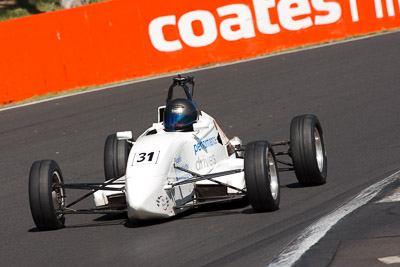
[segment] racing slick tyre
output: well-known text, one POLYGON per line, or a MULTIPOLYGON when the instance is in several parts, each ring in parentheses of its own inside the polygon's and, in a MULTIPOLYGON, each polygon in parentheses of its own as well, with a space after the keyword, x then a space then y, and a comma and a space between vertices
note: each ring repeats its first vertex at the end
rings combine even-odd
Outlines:
POLYGON ((280 186, 279 175, 277 167, 277 164, 273 150, 270 144, 266 141, 258 141, 247 144, 244 156, 244 164, 245 180, 247 191, 247 196, 252 207, 257 212, 274 211, 279 209, 280 197, 280 186))
POLYGON ((296 176, 300 184, 304 186, 321 185, 326 183, 327 173, 327 159, 322 128, 318 119, 315 115, 308 114, 294 117, 291 122, 290 133, 291 151, 291 155, 296 176))
POLYGON ((108 136, 105 143, 104 152, 104 165, 105 179, 106 181, 115 178, 119 178, 125 175, 128 158, 131 147, 129 143, 125 140, 118 140, 116 134, 113 134, 108 136))
POLYGON ((64 227, 65 218, 63 214, 57 214, 57 211, 62 211, 65 206, 65 190, 61 186, 63 183, 63 177, 60 169, 57 163, 53 160, 43 160, 34 162, 31 168, 29 178, 29 198, 31 213, 35 224, 39 230, 56 230, 64 227))

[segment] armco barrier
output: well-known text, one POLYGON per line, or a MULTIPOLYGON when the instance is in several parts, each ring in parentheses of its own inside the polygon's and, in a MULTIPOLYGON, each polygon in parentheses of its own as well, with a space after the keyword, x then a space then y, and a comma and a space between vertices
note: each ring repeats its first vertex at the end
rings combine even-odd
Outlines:
POLYGON ((400 27, 400 0, 211 0, 194 1, 180 0, 159 1, 137 0, 113 0, 68 10, 53 12, 0 22, 0 46, 2 55, 0 61, 0 105, 51 92, 57 92, 74 88, 111 82, 148 75, 195 67, 207 64, 242 59, 291 47, 343 38, 349 36, 400 27))

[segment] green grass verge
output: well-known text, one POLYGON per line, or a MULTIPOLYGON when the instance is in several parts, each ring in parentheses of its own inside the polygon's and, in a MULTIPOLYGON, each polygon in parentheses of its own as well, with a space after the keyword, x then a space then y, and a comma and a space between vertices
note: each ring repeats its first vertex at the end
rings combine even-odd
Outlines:
POLYGON ((31 15, 30 11, 29 13, 25 8, 15 7, 17 8, 4 8, 0 9, 0 21, 7 20, 20 17, 31 15))
MULTIPOLYGON (((22 5, 18 5, 15 1, 10 0, 8 1, 4 1, 4 3, 0 3, 0 21, 8 20, 22 17, 31 15, 59 10, 61 8, 58 0, 46 0, 24 1, 28 3, 22 5)), ((108 1, 106 0, 91 0, 91 4, 99 2, 108 1)))

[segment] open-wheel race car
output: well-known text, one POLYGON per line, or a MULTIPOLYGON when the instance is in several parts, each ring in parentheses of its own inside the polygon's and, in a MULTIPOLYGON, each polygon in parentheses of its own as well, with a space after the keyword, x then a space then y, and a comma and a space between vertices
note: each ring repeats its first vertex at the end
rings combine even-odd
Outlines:
POLYGON ((290 127, 290 140, 277 142, 257 141, 243 145, 238 137, 229 139, 211 116, 200 110, 192 99, 194 88, 194 77, 173 77, 173 83, 169 88, 166 106, 158 107, 158 122, 154 124, 135 140, 131 131, 118 132, 107 137, 104 150, 104 161, 105 181, 96 183, 65 183, 59 165, 53 160, 42 160, 34 162, 30 170, 29 183, 29 198, 32 217, 39 231, 63 228, 66 214, 108 214, 127 213, 128 220, 147 220, 167 218, 194 207, 211 203, 224 202, 247 198, 255 212, 275 211, 279 209, 280 197, 280 186, 279 173, 285 171, 294 171, 299 183, 304 186, 325 184, 327 175, 327 161, 323 133, 320 123, 315 115, 301 115, 292 119, 290 127), (90 192, 67 204, 66 189, 85 189, 90 192), (84 209, 74 209, 74 205, 93 194, 96 207, 84 209), (184 89, 185 98, 173 98, 174 92, 178 88, 184 89))

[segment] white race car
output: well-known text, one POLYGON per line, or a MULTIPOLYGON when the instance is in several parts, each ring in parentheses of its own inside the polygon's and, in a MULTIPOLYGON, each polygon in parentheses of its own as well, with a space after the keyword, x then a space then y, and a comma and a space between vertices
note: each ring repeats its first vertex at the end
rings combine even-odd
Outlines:
POLYGON ((39 231, 63 228, 66 214, 100 214, 127 213, 128 220, 142 220, 161 219, 174 216, 190 208, 211 203, 231 201, 247 197, 253 209, 257 212, 273 211, 279 209, 280 197, 280 189, 279 172, 294 170, 300 184, 305 186, 325 184, 327 174, 327 160, 322 129, 316 115, 302 115, 292 119, 290 130, 290 140, 271 143, 267 141, 257 141, 244 145, 238 137, 229 139, 211 116, 198 109, 192 98, 194 87, 194 77, 175 77, 169 89, 166 106, 158 107, 158 122, 154 124, 134 141, 130 131, 121 132, 108 136, 105 143, 104 156, 105 182, 93 183, 65 184, 58 164, 52 160, 42 160, 34 162, 31 168, 29 180, 29 197, 32 216, 39 231), (66 189, 86 189, 91 191, 70 203, 66 204, 66 189), (92 195, 94 196, 95 208, 83 209, 73 209, 74 205, 92 195), (173 93, 175 88, 182 88, 187 98, 173 99, 173 93), (273 147, 287 148, 280 152, 274 151, 273 147))

